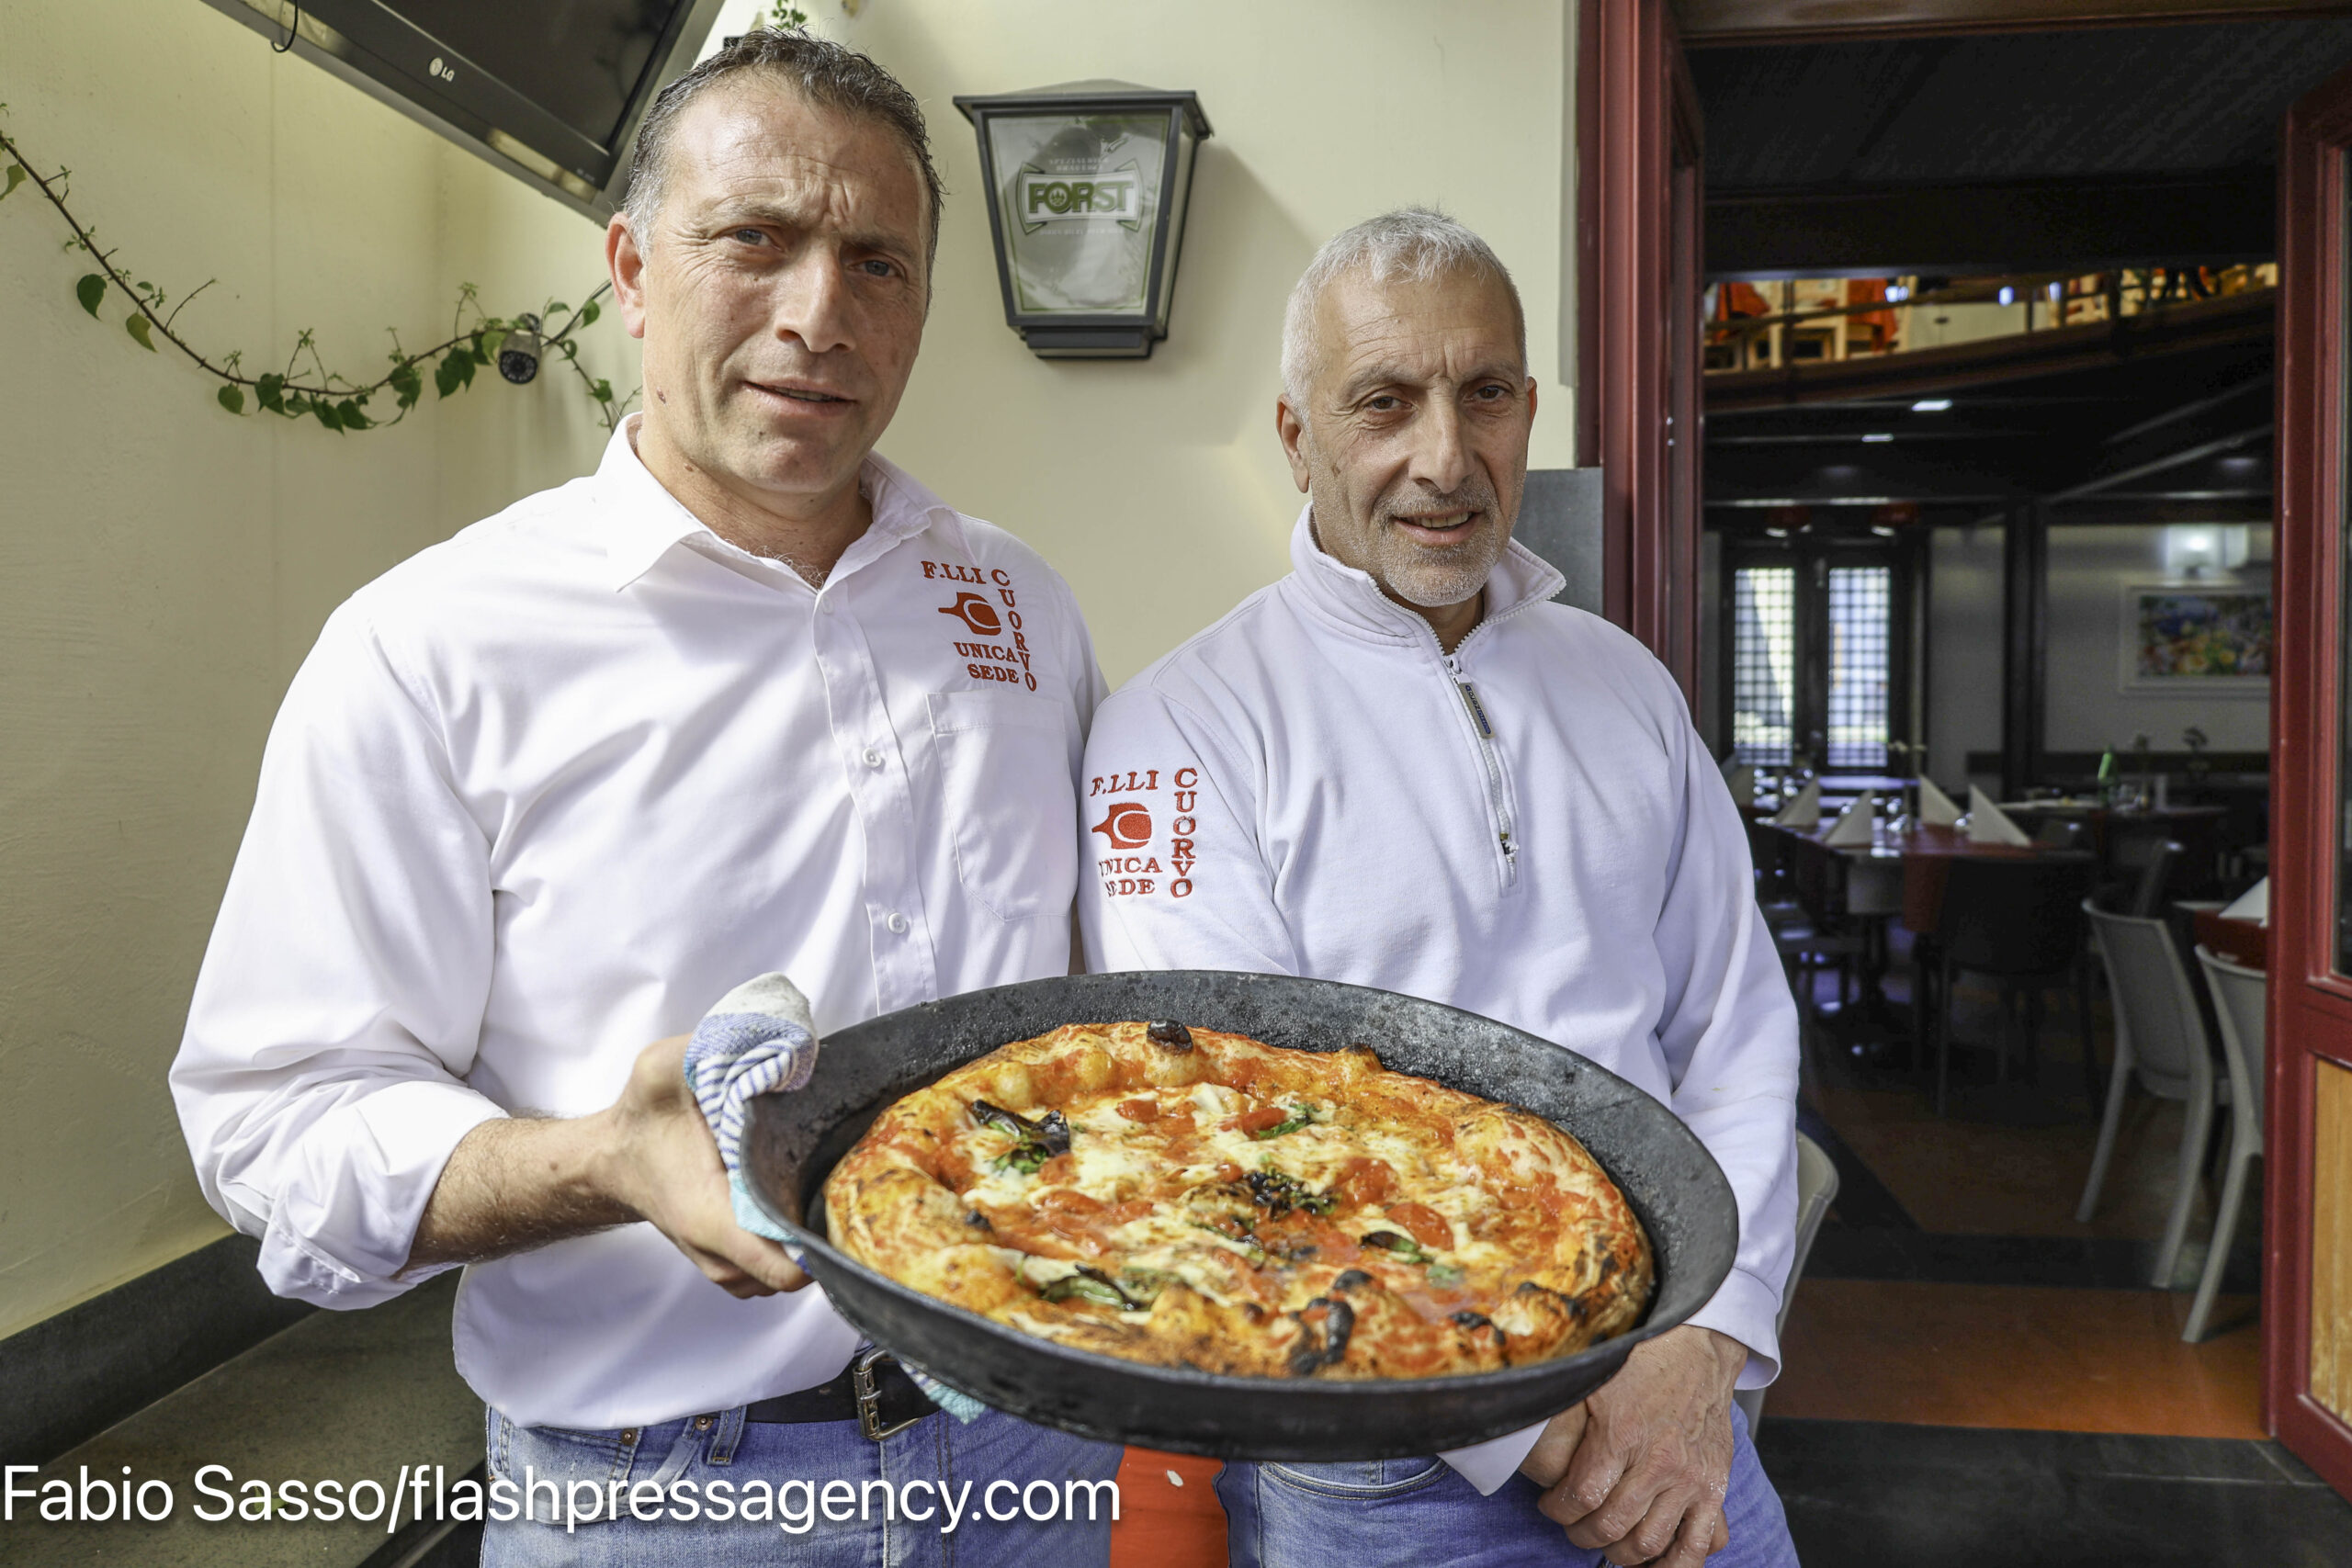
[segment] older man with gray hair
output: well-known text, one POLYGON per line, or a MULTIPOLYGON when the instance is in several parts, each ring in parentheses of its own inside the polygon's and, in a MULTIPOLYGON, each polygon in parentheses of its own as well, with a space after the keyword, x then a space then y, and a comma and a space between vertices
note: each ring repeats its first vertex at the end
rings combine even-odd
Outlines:
POLYGON ((629 200, 605 247, 623 318, 643 343, 647 407, 615 436, 596 474, 523 501, 369 583, 332 616, 291 686, 265 754, 254 810, 201 974, 173 1085, 206 1197, 260 1247, 270 1287, 332 1308, 368 1307, 458 1265, 457 1366, 488 1405, 490 1497, 458 1483, 455 1517, 486 1518, 485 1563, 1064 1564, 1105 1561, 1118 1450, 989 1414, 961 1424, 859 1339, 777 1245, 736 1224, 718 1147, 683 1074, 685 1030, 739 981, 784 970, 808 997, 819 1033, 950 993, 1068 972, 1076 871, 1074 772, 1102 677, 1068 586, 1012 536, 958 513, 874 451, 904 390, 924 329, 941 197, 916 99, 871 59, 801 33, 754 31, 666 88, 640 132, 629 200), (1071 1516, 1042 1518, 1023 1506, 1042 1482, 1071 1516))
POLYGON ((1794 1562, 1786 1525, 1731 1395, 1777 1371, 1776 1311, 1792 1253, 1797 1050, 1792 1001, 1754 901, 1742 826, 1668 672, 1635 641, 1598 617, 1551 603, 1561 576, 1512 540, 1536 401, 1519 296, 1492 249, 1458 222, 1408 209, 1358 224, 1324 246, 1290 297, 1275 426, 1306 504, 1292 536, 1293 571, 1138 676, 1100 709, 1087 750, 1090 818, 1116 810, 1124 840, 1148 817, 1148 856, 1163 874, 1090 879, 1080 898, 1088 957, 1094 969, 1203 967, 1299 975, 1384 987, 1483 1012, 1596 1061, 1671 1105, 1715 1155, 1736 1193, 1742 1231, 1736 1266, 1714 1299, 1687 1323, 1637 1348, 1614 1381, 1546 1426, 1453 1455, 1355 1464, 1229 1466, 1220 1479, 1235 1562, 1274 1568, 1537 1562, 1696 1564, 1713 1552, 1757 1568, 1794 1562))

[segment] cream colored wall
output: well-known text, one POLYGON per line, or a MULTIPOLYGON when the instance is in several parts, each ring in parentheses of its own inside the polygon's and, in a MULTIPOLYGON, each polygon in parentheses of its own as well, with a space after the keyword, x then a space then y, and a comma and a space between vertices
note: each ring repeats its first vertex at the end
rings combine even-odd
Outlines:
MULTIPOLYGON (((1040 549, 1074 584, 1114 685, 1287 569, 1287 536, 1300 502, 1272 432, 1282 303, 1321 241, 1353 221, 1406 202, 1436 202, 1486 236, 1516 276, 1526 303, 1533 373, 1543 383, 1532 464, 1563 468, 1573 460, 1566 294, 1572 62, 1563 0, 865 0, 853 18, 836 0, 801 0, 818 31, 871 53, 922 96, 949 195, 931 322, 912 385, 883 447, 959 508, 1005 525, 1040 549), (1143 362, 1041 362, 1004 324, 974 136, 951 99, 1101 77, 1197 92, 1215 131, 1199 158, 1169 339, 1143 362)), ((714 36, 742 30, 763 6, 732 0, 714 36)))
MULTIPOLYGON (((284 686, 331 608, 368 578, 515 497, 592 468, 604 436, 587 399, 552 378, 515 389, 490 374, 446 406, 428 400, 400 429, 339 436, 312 423, 227 415, 192 367, 133 344, 115 298, 94 322, 73 298, 86 259, 60 252, 63 225, 29 186, 0 205, 0 1337, 222 1234, 195 1187, 164 1083, 202 948, 251 799, 261 743, 284 686)), ((193 341, 265 360, 310 325, 332 366, 382 366, 390 325, 413 346, 438 341, 459 282, 472 280, 500 314, 580 295, 603 276, 596 227, 195 0, 0 0, 0 120, 44 169, 71 164, 74 205, 136 272, 178 295, 210 276, 220 279, 179 321, 193 341)), ((634 358, 611 319, 588 332, 589 357, 625 388, 636 385, 634 358)))

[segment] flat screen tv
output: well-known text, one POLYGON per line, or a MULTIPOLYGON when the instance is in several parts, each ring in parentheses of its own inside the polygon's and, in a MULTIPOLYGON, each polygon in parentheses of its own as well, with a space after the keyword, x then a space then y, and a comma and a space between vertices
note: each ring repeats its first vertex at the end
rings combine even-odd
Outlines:
POLYGON ((290 49, 594 218, 608 217, 625 194, 629 147, 643 113, 662 86, 690 66, 717 17, 723 0, 209 0, 282 49, 290 49))

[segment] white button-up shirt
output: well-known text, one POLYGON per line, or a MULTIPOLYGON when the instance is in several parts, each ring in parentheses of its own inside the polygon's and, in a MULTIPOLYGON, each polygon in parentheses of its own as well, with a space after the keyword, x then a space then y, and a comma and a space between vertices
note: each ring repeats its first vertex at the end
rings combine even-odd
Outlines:
MULTIPOLYGON (((946 994, 1066 972, 1075 876, 1073 778, 1102 680, 1073 595, 1035 552, 994 526, 958 514, 891 464, 870 457, 861 478, 874 517, 820 589, 714 536, 657 482, 635 455, 631 422, 593 476, 526 499, 366 586, 333 615, 288 691, 264 755, 255 807, 207 955, 171 1083, 205 1195, 232 1224, 263 1239, 261 1270, 277 1292, 342 1308, 393 1296, 422 1211, 454 1145, 477 1123, 504 1114, 580 1116, 613 1102, 643 1045, 686 1031, 731 986, 766 970, 786 971, 811 999, 820 1032, 946 994)), ((455 1313, 458 1367, 481 1396, 524 1424, 605 1428, 712 1411, 819 1383, 839 1371, 856 1338, 817 1290, 745 1302, 726 1294, 644 1223, 469 1268, 455 1313)))
MULTIPOLYGON (((1335 979, 1423 997, 1497 1019, 1581 1054, 1671 1105, 1721 1163, 1738 1202, 1741 1235, 1734 1271, 1692 1322, 1732 1336, 1753 1352, 1742 1383, 1769 1382, 1777 1364, 1776 1311, 1793 1250, 1796 1020, 1787 984, 1754 898, 1744 828, 1669 675, 1636 641, 1596 616, 1549 603, 1561 576, 1515 544, 1489 578, 1485 619, 1448 658, 1426 621, 1317 547, 1303 513, 1293 536, 1294 570, 1141 674, 1103 705, 1090 736, 1082 817, 1093 865, 1079 900, 1091 969, 1228 968, 1335 979)), ((1530 1431, 1494 1466, 1457 1465, 1483 1487, 1500 1483, 1534 1439, 1530 1431)))

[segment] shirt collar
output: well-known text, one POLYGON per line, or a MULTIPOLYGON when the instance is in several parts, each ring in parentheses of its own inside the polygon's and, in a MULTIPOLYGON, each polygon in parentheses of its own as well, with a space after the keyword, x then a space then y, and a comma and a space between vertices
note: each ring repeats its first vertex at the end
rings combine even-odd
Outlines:
MULTIPOLYGON (((1415 641, 1431 634, 1427 621, 1415 611, 1388 598, 1366 571, 1346 565, 1322 548, 1313 536, 1311 501, 1296 521, 1291 542, 1294 581, 1311 604, 1328 619, 1354 635, 1393 642, 1415 641)), ((1566 579, 1558 570, 1513 538, 1498 559, 1486 584, 1487 603, 1480 625, 1497 622, 1532 604, 1550 600, 1566 586, 1566 579)))
MULTIPOLYGON (((698 534, 718 536, 662 485, 641 461, 633 441, 642 413, 630 413, 614 433, 594 479, 605 513, 605 546, 613 590, 619 592, 642 577, 670 550, 698 534)), ((942 520, 956 515, 937 496, 893 463, 870 452, 863 461, 860 482, 873 510, 872 525, 848 548, 827 580, 833 582, 942 520)))

